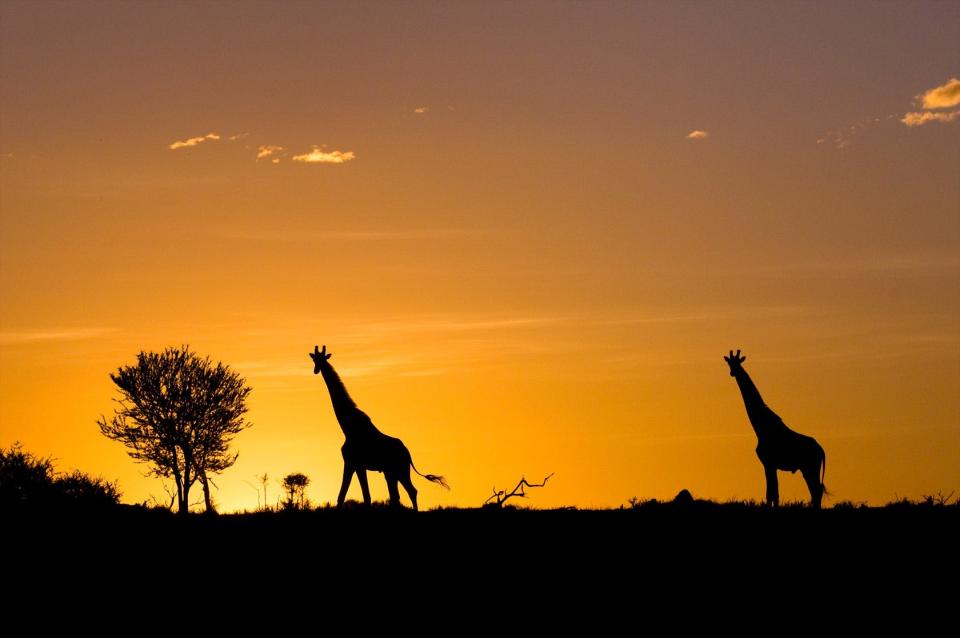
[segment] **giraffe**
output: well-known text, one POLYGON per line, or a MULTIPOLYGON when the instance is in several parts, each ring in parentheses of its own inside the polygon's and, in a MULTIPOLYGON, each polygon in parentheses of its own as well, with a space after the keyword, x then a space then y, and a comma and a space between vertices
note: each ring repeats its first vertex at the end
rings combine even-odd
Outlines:
POLYGON ((731 349, 729 356, 724 357, 730 368, 730 373, 736 380, 742 395, 748 417, 758 439, 757 454, 764 468, 767 483, 766 502, 767 506, 778 507, 779 500, 777 471, 801 471, 811 495, 812 507, 820 510, 822 497, 826 489, 823 483, 825 472, 825 452, 814 438, 800 434, 789 429, 778 415, 765 404, 758 390, 742 366, 746 358, 738 349, 735 355, 731 349))
POLYGON ((411 454, 401 440, 380 432, 372 422, 369 416, 358 408, 348 393, 338 374, 329 362, 331 355, 324 344, 322 351, 318 346, 309 355, 314 363, 314 374, 322 374, 330 395, 335 415, 346 438, 341 450, 344 461, 343 479, 337 502, 338 508, 342 507, 354 473, 358 477, 365 505, 369 505, 371 501, 367 479, 367 470, 382 472, 386 479, 391 506, 398 507, 400 503, 398 482, 404 487, 409 496, 414 510, 418 509, 417 492, 411 480, 410 469, 430 481, 449 489, 444 477, 430 474, 421 474, 413 464, 411 454))

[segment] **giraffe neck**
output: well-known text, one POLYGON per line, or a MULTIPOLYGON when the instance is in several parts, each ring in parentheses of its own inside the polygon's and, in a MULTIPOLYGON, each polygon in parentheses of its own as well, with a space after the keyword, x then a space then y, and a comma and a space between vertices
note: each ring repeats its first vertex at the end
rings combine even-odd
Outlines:
POLYGON ((334 411, 341 428, 346 436, 349 434, 350 415, 357 411, 357 406, 348 393, 340 377, 328 362, 325 362, 320 365, 320 371, 328 389, 331 399, 334 411))
POLYGON ((757 436, 761 438, 768 431, 767 414, 773 413, 764 402, 758 390, 749 375, 743 368, 739 368, 734 375, 743 399, 748 417, 757 436))

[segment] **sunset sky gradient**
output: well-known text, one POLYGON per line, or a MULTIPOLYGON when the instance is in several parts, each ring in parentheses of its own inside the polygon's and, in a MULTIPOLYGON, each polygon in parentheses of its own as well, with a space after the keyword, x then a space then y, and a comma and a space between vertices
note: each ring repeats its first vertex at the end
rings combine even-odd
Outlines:
MULTIPOLYGON (((670 498, 684 487, 699 497, 761 499, 764 488, 754 435, 722 355, 739 347, 766 402, 794 429, 817 438, 826 450, 829 500, 878 503, 960 488, 960 3, 744 3, 552 2, 354 3, 18 2, 0 3, 0 447, 17 442, 68 467, 119 480, 127 503, 163 495, 163 488, 95 426, 117 395, 108 375, 140 352, 184 344, 239 371, 251 384, 251 428, 237 437, 238 463, 217 479, 217 499, 225 511, 256 507, 255 474, 307 473, 314 504, 336 499, 342 438, 321 378, 313 376, 308 351, 325 343, 350 393, 382 430, 407 442, 419 470, 447 475, 450 493, 420 481, 421 506, 478 505, 496 488, 555 472, 547 488, 532 492, 531 506, 618 506, 631 497, 670 498)), ((781 476, 782 498, 807 498, 801 477, 781 476)), ((373 497, 387 497, 382 478, 373 476, 373 497)))

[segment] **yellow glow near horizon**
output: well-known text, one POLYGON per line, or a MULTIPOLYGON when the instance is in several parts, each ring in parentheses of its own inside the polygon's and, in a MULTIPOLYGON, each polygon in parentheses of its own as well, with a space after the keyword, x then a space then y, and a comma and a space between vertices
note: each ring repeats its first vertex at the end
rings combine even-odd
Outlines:
MULTIPOLYGON (((273 502, 283 474, 304 472, 314 504, 335 500, 341 474, 341 433, 307 352, 324 343, 353 397, 385 433, 404 439, 421 471, 447 475, 450 493, 417 479, 423 506, 479 505, 493 490, 555 473, 546 489, 531 491, 529 506, 618 506, 631 498, 671 498, 684 487, 700 498, 762 498, 763 474, 737 387, 721 356, 742 347, 749 371, 768 404, 794 429, 823 443, 832 499, 876 502, 955 489, 960 450, 960 186, 956 178, 960 124, 950 111, 910 110, 951 106, 960 5, 816 7, 530 4, 515 8, 477 4, 276 8, 243 2, 226 14, 218 5, 74 7, 5 3, 0 8, 0 447, 20 440, 29 451, 58 458, 58 465, 118 479, 128 503, 164 495, 161 484, 97 431, 96 418, 113 410, 110 373, 140 352, 184 344, 239 371, 252 387, 250 428, 237 437, 238 463, 216 480, 222 510, 252 509, 257 505, 256 476, 268 473, 273 502), (930 125, 903 126, 912 115, 930 125)), ((783 499, 806 499, 802 478, 786 474, 780 482, 783 499)), ((383 480, 371 476, 374 498, 386 498, 383 480)))

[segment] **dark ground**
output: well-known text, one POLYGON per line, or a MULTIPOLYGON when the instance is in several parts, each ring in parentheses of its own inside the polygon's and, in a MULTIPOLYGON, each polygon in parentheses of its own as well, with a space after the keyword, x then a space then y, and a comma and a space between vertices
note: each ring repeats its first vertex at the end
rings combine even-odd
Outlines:
POLYGON ((7 579, 32 583, 112 583, 117 595, 144 595, 163 610, 167 592, 208 593, 218 601, 226 589, 230 604, 253 613, 264 598, 290 602, 297 609, 339 609, 341 604, 363 602, 373 623, 390 605, 412 605, 410 612, 444 609, 477 614, 552 613, 554 621, 595 614, 605 622, 647 614, 677 614, 670 622, 701 620, 708 611, 746 618, 776 612, 798 614, 797 623, 827 610, 930 619, 956 617, 960 507, 915 504, 874 508, 835 508, 818 512, 798 507, 769 511, 756 506, 699 502, 681 506, 655 503, 617 510, 436 510, 417 513, 383 508, 179 517, 164 511, 125 507, 99 512, 6 512, 2 518, 7 579))
POLYGON ((637 507, 610 510, 450 509, 419 512, 390 510, 385 507, 335 509, 180 517, 165 511, 123 506, 98 512, 0 512, 10 548, 19 544, 26 551, 90 560, 96 550, 119 556, 134 547, 154 548, 175 547, 184 551, 254 558, 266 554, 277 557, 278 568, 283 569, 279 555, 297 556, 296 561, 354 564, 371 569, 390 564, 445 570, 464 560, 481 570, 518 570, 518 563, 546 567, 567 565, 589 570, 640 564, 651 566, 726 566, 803 573, 808 567, 815 578, 827 565, 836 572, 844 565, 866 569, 875 564, 915 566, 917 570, 933 568, 938 562, 955 561, 960 520, 960 507, 916 504, 868 508, 832 508, 817 512, 797 506, 771 511, 749 504, 699 502, 683 505, 651 502, 637 507))

